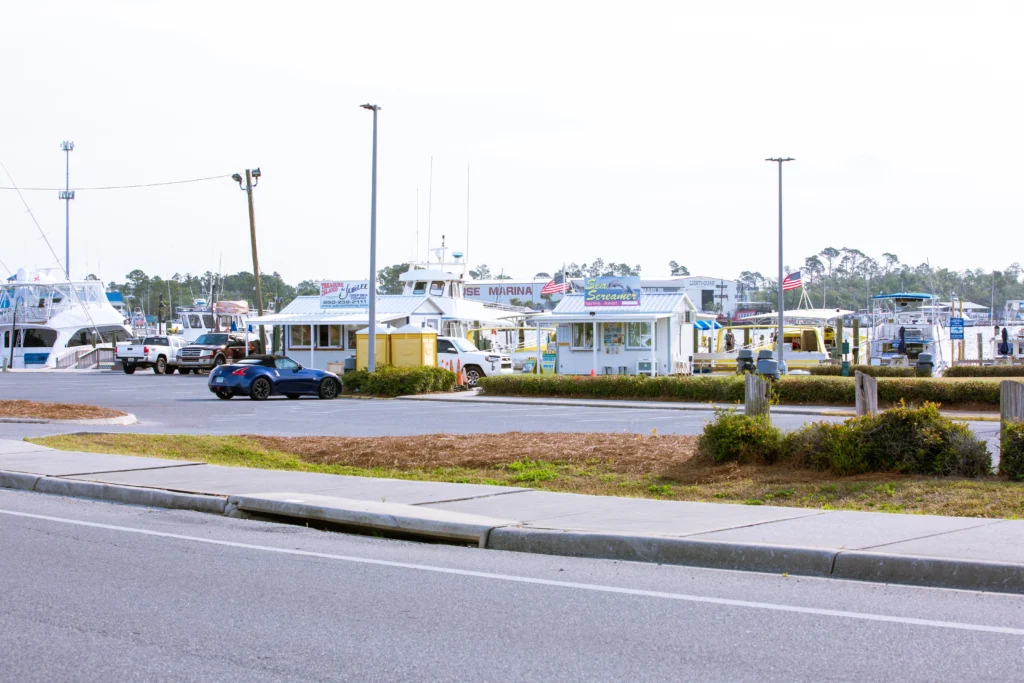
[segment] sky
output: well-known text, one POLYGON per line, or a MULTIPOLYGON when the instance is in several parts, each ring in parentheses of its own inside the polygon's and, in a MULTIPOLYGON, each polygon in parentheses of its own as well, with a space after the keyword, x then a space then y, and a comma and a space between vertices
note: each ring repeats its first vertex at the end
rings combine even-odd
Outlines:
MULTIPOLYGON (((427 257, 427 244, 465 251, 469 262, 520 278, 595 258, 641 266, 645 276, 665 275, 672 259, 696 274, 732 278, 745 269, 774 274, 778 256, 778 175, 767 157, 794 157, 784 168, 784 261, 795 267, 826 246, 858 248, 876 258, 891 251, 908 264, 996 270, 1022 258, 1016 249, 1024 230, 1024 7, 1018 2, 517 2, 45 2, 7 2, 0 25, 0 144, 0 186, 63 188, 65 167, 60 141, 74 140, 70 166, 72 188, 152 183, 228 175, 260 166, 263 176, 253 194, 261 270, 280 273, 287 281, 368 277, 372 115, 359 104, 379 104, 378 266, 427 257)), ((91 273, 119 282, 134 268, 158 274, 252 271, 246 196, 229 177, 207 181, 138 189, 78 191, 70 207, 72 278, 91 273)), ((55 190, 23 192, 0 190, 0 259, 8 270, 64 265, 64 207, 55 190)))

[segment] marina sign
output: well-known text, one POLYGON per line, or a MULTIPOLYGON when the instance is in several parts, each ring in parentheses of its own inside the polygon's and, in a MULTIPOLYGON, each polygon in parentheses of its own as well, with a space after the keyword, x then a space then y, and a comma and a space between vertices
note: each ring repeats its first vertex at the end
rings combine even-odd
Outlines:
POLYGON ((359 281, 324 281, 320 283, 320 296, 319 305, 321 309, 368 308, 369 281, 364 279, 359 281))
POLYGON ((639 306, 641 298, 641 280, 639 276, 616 277, 612 276, 587 277, 584 284, 584 306, 588 307, 607 306, 639 306))
POLYGON ((964 318, 950 318, 950 340, 964 340, 964 318))

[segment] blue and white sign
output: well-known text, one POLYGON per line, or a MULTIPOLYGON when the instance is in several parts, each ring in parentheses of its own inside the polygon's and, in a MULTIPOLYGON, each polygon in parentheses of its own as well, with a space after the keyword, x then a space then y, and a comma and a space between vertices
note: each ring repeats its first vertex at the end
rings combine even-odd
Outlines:
POLYGON ((639 306, 641 301, 641 280, 639 276, 627 276, 623 277, 611 276, 587 277, 584 286, 584 307, 605 306, 639 306))
POLYGON ((950 318, 950 340, 964 340, 964 318, 950 318))

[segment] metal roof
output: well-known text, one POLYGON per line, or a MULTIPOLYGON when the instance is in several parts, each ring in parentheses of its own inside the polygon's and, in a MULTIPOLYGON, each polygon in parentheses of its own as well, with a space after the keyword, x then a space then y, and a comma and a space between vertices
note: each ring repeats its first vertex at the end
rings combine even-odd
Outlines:
POLYGON ((881 300, 930 300, 939 298, 935 295, 926 293, 894 293, 892 294, 882 294, 873 296, 872 299, 881 300))
MULTIPOLYGON (((249 317, 248 322, 254 324, 357 324, 369 325, 369 308, 320 309, 318 296, 300 296, 287 305, 281 312, 260 317, 249 317)), ((424 296, 384 295, 377 297, 376 308, 376 318, 378 322, 417 314, 437 315, 443 312, 433 299, 424 296)))
POLYGON ((609 306, 589 307, 584 305, 584 293, 568 294, 561 300, 553 311, 553 315, 589 314, 593 312, 604 317, 611 316, 617 317, 644 316, 650 316, 654 314, 670 314, 687 310, 689 302, 689 310, 696 310, 684 292, 670 292, 668 293, 642 293, 639 306, 609 306))

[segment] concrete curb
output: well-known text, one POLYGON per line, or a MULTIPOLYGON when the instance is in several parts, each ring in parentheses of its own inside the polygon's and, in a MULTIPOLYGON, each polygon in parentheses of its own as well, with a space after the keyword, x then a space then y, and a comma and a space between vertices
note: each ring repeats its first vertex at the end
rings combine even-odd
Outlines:
POLYGON ((64 424, 91 425, 95 426, 108 425, 124 426, 137 424, 139 419, 133 414, 129 413, 125 415, 111 418, 80 419, 82 420, 68 420, 35 418, 0 417, 0 423, 37 424, 64 424))
POLYGON ((1024 567, 1018 564, 793 546, 734 543, 662 536, 618 534, 523 527, 506 520, 403 504, 335 498, 310 494, 281 492, 223 497, 67 479, 0 470, 0 487, 51 494, 152 507, 188 510, 233 516, 249 513, 323 521, 357 528, 398 533, 409 537, 470 543, 486 549, 585 558, 608 559, 874 582, 1020 594, 1024 594, 1024 567))

